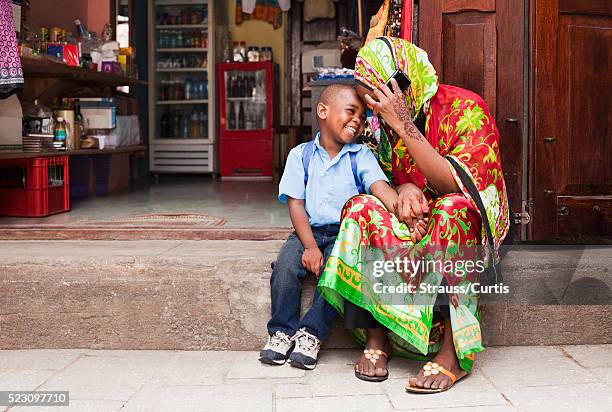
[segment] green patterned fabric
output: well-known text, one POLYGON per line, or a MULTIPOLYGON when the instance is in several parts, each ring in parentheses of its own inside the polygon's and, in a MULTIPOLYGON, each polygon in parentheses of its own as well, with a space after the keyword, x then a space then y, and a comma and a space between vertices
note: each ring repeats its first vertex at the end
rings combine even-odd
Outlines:
POLYGON ((434 69, 428 59, 427 53, 404 39, 388 37, 381 37, 367 43, 360 51, 356 60, 355 75, 355 80, 371 89, 377 88, 388 82, 396 70, 402 71, 411 80, 411 93, 407 94, 407 99, 410 107, 414 109, 413 118, 417 115, 421 108, 436 94, 438 87, 438 78, 434 69))

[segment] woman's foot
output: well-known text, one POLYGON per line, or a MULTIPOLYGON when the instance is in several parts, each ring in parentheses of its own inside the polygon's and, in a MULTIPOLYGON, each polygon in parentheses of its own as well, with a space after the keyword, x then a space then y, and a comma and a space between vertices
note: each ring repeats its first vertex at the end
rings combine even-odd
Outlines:
MULTIPOLYGON (((443 342, 440 350, 427 369, 437 369, 435 363, 450 372, 455 376, 457 381, 466 376, 467 372, 462 369, 459 364, 454 347, 451 328, 450 321, 446 320, 445 325, 443 342)), ((421 368, 418 375, 409 379, 408 383, 410 387, 429 389, 446 389, 451 387, 455 383, 450 377, 443 373, 432 373, 421 368)))
POLYGON ((387 345, 385 328, 378 328, 376 329, 367 329, 366 336, 366 343, 365 347, 368 353, 365 351, 355 365, 355 372, 360 375, 375 378, 383 378, 388 376, 386 349, 387 345), (374 363, 371 359, 376 361, 374 363))

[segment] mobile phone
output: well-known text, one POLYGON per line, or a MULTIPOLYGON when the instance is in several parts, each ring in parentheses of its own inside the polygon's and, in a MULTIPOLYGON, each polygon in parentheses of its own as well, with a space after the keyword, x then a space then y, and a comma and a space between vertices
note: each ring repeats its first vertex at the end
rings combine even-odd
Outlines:
POLYGON ((394 79, 396 80, 399 87, 402 92, 404 92, 410 87, 411 83, 410 79, 402 72, 398 70, 397 69, 386 84, 389 88, 390 90, 394 90, 391 84, 391 80, 394 79))

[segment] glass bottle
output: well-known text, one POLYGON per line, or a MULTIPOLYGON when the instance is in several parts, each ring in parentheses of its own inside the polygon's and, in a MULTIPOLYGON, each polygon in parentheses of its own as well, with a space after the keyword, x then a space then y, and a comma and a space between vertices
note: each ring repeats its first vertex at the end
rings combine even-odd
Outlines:
POLYGON ((245 129, 245 115, 244 108, 242 103, 239 103, 238 122, 238 128, 241 129, 245 129))
POLYGON ((181 134, 180 126, 180 122, 181 120, 178 112, 175 112, 172 118, 172 137, 177 138, 179 138, 181 134))
POLYGON ((62 143, 62 147, 66 148, 65 147, 67 135, 66 128, 66 124, 63 118, 64 117, 57 116, 54 131, 54 141, 62 143))
POLYGON ((188 113, 189 112, 184 112, 181 118, 181 137, 184 138, 189 138, 190 136, 190 119, 188 113))
POLYGON ((200 120, 198 112, 194 112, 191 117, 190 122, 190 133, 192 138, 197 138, 201 136, 200 127, 200 120))
POLYGON ((190 100, 197 97, 194 97, 194 90, 192 81, 190 78, 186 78, 185 81, 185 98, 186 100, 190 100))
POLYGON ((234 102, 230 102, 229 108, 228 119, 228 129, 236 129, 236 128, 235 107, 234 102))
POLYGON ((208 117, 206 112, 205 111, 201 111, 199 115, 200 121, 200 131, 201 135, 203 138, 207 138, 208 134, 208 117))

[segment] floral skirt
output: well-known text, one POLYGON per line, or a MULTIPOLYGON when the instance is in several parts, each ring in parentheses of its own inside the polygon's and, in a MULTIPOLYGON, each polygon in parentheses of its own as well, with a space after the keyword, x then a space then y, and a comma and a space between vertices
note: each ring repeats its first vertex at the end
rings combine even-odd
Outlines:
MULTIPOLYGON (((416 244, 411 241, 407 226, 399 221, 376 197, 361 194, 350 199, 343 208, 340 231, 318 285, 320 292, 331 305, 342 314, 345 299, 370 312, 377 321, 389 330, 389 340, 394 354, 419 360, 428 359, 439 350, 444 332, 444 322, 434 316, 434 304, 439 293, 447 293, 455 349, 462 370, 471 371, 474 361, 474 354, 483 350, 478 307, 478 295, 469 286, 478 281, 475 272, 458 271, 460 260, 473 259, 481 238, 481 219, 477 209, 463 195, 449 194, 430 201, 430 216, 426 235, 416 244), (391 276, 373 276, 372 264, 376 259, 388 262, 400 257, 404 260, 423 263, 419 270, 408 272, 398 266, 391 270, 391 276), (407 285, 414 285, 410 292, 406 292, 407 285)), ((354 330, 355 337, 363 344, 365 340, 365 330, 354 330)))

